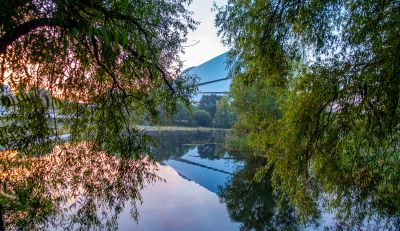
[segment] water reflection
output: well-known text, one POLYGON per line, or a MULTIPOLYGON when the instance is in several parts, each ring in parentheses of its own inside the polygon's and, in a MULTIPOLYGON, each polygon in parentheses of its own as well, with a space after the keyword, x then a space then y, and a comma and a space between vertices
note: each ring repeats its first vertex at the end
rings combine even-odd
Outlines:
POLYGON ((295 215, 293 207, 289 206, 286 200, 278 206, 278 195, 274 193, 272 188, 269 174, 258 182, 253 181, 257 169, 265 164, 265 159, 254 157, 248 159, 245 165, 242 169, 235 173, 231 180, 221 189, 219 194, 221 199, 226 205, 228 209, 230 217, 234 220, 241 223, 241 230, 299 230, 299 220, 295 215))
POLYGON ((242 162, 232 158, 224 145, 226 133, 225 131, 199 132, 167 132, 155 132, 152 134, 155 138, 158 145, 153 149, 153 153, 156 159, 172 167, 184 178, 188 180, 193 181, 212 192, 218 193, 219 187, 223 186, 230 178, 237 169, 241 166, 242 162), (167 144, 173 144, 172 147, 167 144))
POLYGON ((142 199, 140 192, 145 185, 160 179, 156 174, 157 164, 147 158, 139 160, 117 159, 112 155, 102 151, 92 143, 83 142, 75 145, 65 144, 56 146, 50 154, 35 158, 27 158, 21 157, 15 152, 7 151, 2 153, 0 179, 2 187, 0 196, 5 226, 8 229, 18 229, 33 230, 52 229, 56 227, 63 229, 79 229, 83 230, 94 229, 98 230, 111 229, 117 229, 117 218, 126 205, 130 205, 130 214, 133 219, 138 219, 138 213, 136 203, 142 199))
POLYGON ((350 230, 354 228, 370 230, 396 230, 398 223, 392 221, 388 224, 378 216, 370 223, 360 222, 358 227, 335 218, 337 211, 323 211, 323 201, 316 201, 321 207, 320 217, 316 216, 304 222, 299 219, 302 209, 291 206, 286 197, 273 189, 270 173, 266 175, 258 181, 253 180, 257 169, 265 165, 265 159, 240 152, 236 153, 227 150, 224 144, 225 132, 221 131, 213 132, 151 132, 157 145, 150 147, 154 159, 144 158, 137 160, 118 158, 103 151, 93 143, 64 144, 54 147, 51 153, 42 157, 26 158, 18 156, 16 152, 5 151, 0 154, 0 209, 7 229, 44 230, 62 229, 77 230, 236 230, 350 230), (238 156, 248 156, 239 160, 238 156))
POLYGON ((64 144, 54 147, 50 154, 39 157, 20 157, 17 152, 4 151, 1 156, 0 182, 2 186, 0 193, 1 209, 6 229, 41 230, 111 230, 133 228, 143 230, 166 230, 170 228, 174 230, 210 230, 214 228, 221 230, 238 230, 238 224, 230 221, 225 205, 221 204, 217 195, 218 187, 226 183, 237 167, 228 156, 222 144, 226 133, 160 132, 152 134, 157 144, 151 148, 153 156, 161 165, 148 157, 140 160, 118 159, 89 141, 76 144, 64 144), (180 168, 172 162, 180 163, 180 168))
POLYGON ((224 204, 220 203, 218 196, 201 185, 194 181, 188 180, 181 175, 173 168, 167 165, 161 165, 158 174, 166 180, 166 183, 159 181, 147 186, 142 192, 144 203, 138 206, 140 217, 137 224, 133 222, 129 219, 129 215, 124 211, 119 220, 119 224, 120 230, 163 231, 210 231, 214 230, 219 231, 230 231, 239 230, 239 224, 231 221, 224 204))
MULTIPOLYGON (((316 214, 309 216, 307 209, 295 207, 289 203, 289 199, 278 190, 274 190, 271 178, 271 171, 266 174, 260 179, 255 180, 257 169, 266 165, 266 158, 249 155, 244 161, 243 167, 234 173, 231 179, 220 189, 219 194, 221 201, 225 203, 230 217, 235 221, 241 223, 240 229, 243 230, 340 230, 399 230, 399 218, 384 214, 375 213, 370 217, 362 217, 357 220, 351 218, 347 219, 343 219, 339 209, 332 209, 323 202, 330 200, 330 195, 326 194, 320 189, 321 196, 315 202, 318 206, 318 210, 316 214)), ((358 209, 356 204, 350 205, 354 210, 358 209)), ((362 203, 368 203, 367 201, 362 203)))
POLYGON ((214 159, 218 159, 224 156, 227 151, 224 146, 226 134, 227 131, 217 130, 215 131, 195 131, 197 132, 189 131, 160 131, 158 132, 154 131, 150 133, 154 138, 156 145, 151 149, 151 153, 158 161, 162 162, 162 161, 181 157, 187 153, 190 150, 197 147, 202 158, 214 159))

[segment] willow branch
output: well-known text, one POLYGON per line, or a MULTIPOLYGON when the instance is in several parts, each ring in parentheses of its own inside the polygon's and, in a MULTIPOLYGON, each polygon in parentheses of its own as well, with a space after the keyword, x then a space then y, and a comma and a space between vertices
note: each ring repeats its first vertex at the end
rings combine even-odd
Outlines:
POLYGON ((20 38, 28 34, 36 29, 43 27, 58 27, 70 29, 79 27, 79 23, 76 21, 57 18, 41 18, 37 19, 33 19, 24 23, 23 23, 16 27, 8 31, 2 36, 0 38, 0 54, 5 54, 7 47, 20 38))

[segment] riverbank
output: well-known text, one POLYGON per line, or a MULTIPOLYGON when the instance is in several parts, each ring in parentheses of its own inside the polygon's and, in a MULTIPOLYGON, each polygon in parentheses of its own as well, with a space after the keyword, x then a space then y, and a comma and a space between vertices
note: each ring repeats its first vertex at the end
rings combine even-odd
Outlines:
MULTIPOLYGON (((136 127, 140 129, 141 130, 152 132, 170 131, 172 132, 176 131, 197 132, 201 132, 220 131, 229 131, 230 129, 219 128, 201 127, 186 127, 166 126, 147 126, 137 125, 136 127)), ((57 128, 57 134, 59 135, 53 135, 49 137, 52 140, 58 139, 64 141, 68 141, 70 137, 70 135, 69 130, 61 126, 57 128)), ((0 150, 5 150, 5 148, 0 146, 0 150)))
POLYGON ((147 131, 229 131, 230 129, 217 128, 203 127, 185 127, 167 126, 146 126, 138 125, 137 128, 147 131))

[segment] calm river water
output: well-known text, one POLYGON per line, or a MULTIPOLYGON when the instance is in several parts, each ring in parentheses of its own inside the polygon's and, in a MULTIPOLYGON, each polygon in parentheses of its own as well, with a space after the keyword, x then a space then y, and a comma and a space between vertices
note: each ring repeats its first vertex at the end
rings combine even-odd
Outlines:
POLYGON ((215 230, 221 231, 226 230, 273 230, 277 229, 286 230, 320 230, 333 226, 332 216, 326 212, 319 221, 304 225, 299 225, 290 208, 283 208, 286 218, 278 217, 279 213, 276 208, 269 182, 251 183, 257 163, 247 164, 238 156, 245 156, 241 152, 233 153, 224 148, 224 143, 226 132, 222 131, 198 132, 168 132, 164 131, 152 133, 159 145, 153 148, 152 153, 160 165, 157 174, 165 180, 149 184, 142 190, 143 204, 138 206, 139 218, 137 223, 131 218, 128 207, 122 212, 118 221, 119 230, 190 230, 194 231, 215 230), (249 169, 253 173, 248 173, 249 169))
MULTIPOLYGON (((155 139, 157 145, 150 147, 153 159, 123 160, 99 150, 95 153, 89 142, 72 145, 68 144, 56 146, 50 155, 29 159, 29 164, 24 163, 25 159, 15 159, 13 152, 3 152, 1 162, 13 162, 15 167, 5 168, 0 172, 6 183, 5 192, 15 192, 20 196, 14 197, 4 215, 6 229, 45 230, 130 230, 152 231, 171 230, 177 231, 272 230, 346 230, 346 226, 334 220, 334 211, 327 212, 323 210, 319 217, 305 222, 300 222, 295 209, 286 202, 278 203, 278 194, 274 194, 268 174, 256 183, 253 179, 257 169, 265 164, 265 159, 240 151, 227 151, 225 143, 226 131, 161 131, 148 133, 155 139)), ((376 227, 369 223, 364 226, 366 230, 378 230, 382 228, 397 230, 394 225, 376 227)), ((379 226, 385 222, 378 221, 379 226)))

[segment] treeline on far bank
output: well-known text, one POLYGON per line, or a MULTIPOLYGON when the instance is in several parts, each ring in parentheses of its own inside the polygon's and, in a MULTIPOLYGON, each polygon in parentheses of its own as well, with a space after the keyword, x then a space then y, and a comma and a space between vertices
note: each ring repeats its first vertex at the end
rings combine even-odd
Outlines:
POLYGON ((203 95, 199 102, 192 102, 188 105, 183 102, 178 102, 176 111, 172 116, 168 113, 161 109, 159 111, 159 120, 155 121, 144 115, 139 115, 136 119, 140 125, 150 125, 173 126, 200 127, 228 128, 232 127, 236 120, 236 115, 232 109, 231 101, 228 96, 210 95, 203 95))

